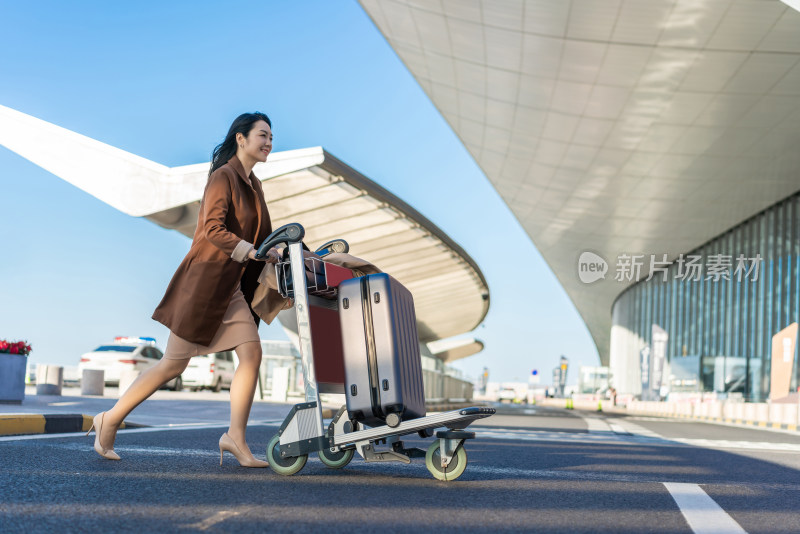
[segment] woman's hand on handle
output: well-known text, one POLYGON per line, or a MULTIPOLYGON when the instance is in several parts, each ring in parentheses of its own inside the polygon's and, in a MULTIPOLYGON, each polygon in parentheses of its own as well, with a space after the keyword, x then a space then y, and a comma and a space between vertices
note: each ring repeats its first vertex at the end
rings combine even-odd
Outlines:
POLYGON ((256 252, 257 252, 255 248, 251 249, 248 254, 248 258, 252 260, 260 261, 264 261, 271 264, 277 263, 281 260, 281 256, 276 247, 272 247, 267 253, 263 259, 258 259, 256 256, 256 252))

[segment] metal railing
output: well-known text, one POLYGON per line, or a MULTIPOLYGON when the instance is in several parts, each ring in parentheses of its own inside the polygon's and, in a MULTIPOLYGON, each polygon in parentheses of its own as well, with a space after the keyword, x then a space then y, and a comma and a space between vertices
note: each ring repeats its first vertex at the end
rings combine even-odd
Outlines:
POLYGON ((427 370, 423 370, 423 377, 426 401, 452 401, 471 400, 473 397, 473 383, 454 377, 438 371, 427 370))

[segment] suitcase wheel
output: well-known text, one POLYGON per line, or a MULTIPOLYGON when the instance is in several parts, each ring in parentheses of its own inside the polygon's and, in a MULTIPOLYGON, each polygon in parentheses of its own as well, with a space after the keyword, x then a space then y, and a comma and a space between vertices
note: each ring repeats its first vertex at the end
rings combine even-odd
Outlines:
POLYGON ((463 445, 459 446, 451 461, 445 469, 441 465, 441 442, 438 438, 428 449, 425 457, 426 461, 426 467, 436 480, 449 481, 454 480, 461 476, 466 468, 467 464, 467 455, 463 445))
POLYGON ((428 428, 420 430, 418 432, 419 437, 423 438, 424 439, 429 438, 434 435, 434 430, 431 428, 428 428))
POLYGON ((287 476, 295 474, 301 470, 305 465, 308 458, 307 454, 295 457, 281 457, 280 450, 280 435, 276 434, 270 441, 266 450, 266 454, 269 465, 272 470, 278 474, 287 476))
POLYGON ((398 426, 401 422, 401 418, 399 414, 395 413, 389 413, 386 417, 385 421, 387 425, 393 428, 398 426))

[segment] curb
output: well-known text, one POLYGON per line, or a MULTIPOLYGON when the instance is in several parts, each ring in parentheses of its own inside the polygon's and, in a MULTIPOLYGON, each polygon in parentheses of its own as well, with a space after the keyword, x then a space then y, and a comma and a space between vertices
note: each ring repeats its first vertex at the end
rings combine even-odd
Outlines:
POLYGON ((607 410, 611 413, 633 416, 638 416, 655 417, 665 419, 681 419, 693 421, 703 421, 713 423, 719 423, 728 425, 743 426, 748 426, 758 428, 777 429, 798 432, 798 424, 790 424, 742 419, 736 419, 720 417, 702 416, 693 416, 681 414, 670 414, 630 411, 622 409, 616 409, 614 410, 607 410))
MULTIPOLYGON (((798 432, 798 424, 787 424, 772 422, 705 416, 692 416, 680 414, 670 414, 630 411, 616 407, 606 409, 602 412, 631 416, 638 416, 655 417, 665 419, 681 419, 693 421, 703 421, 713 423, 719 423, 729 425, 782 430, 798 432)), ((575 408, 575 411, 596 412, 588 408, 575 408)))
MULTIPOLYGON (((0 419, 0 436, 61 433, 86 432, 91 428, 93 416, 82 414, 1 414, 0 419)), ((147 426, 122 422, 119 429, 143 427, 147 426)))
POLYGON ((758 428, 767 428, 794 431, 798 431, 798 425, 794 424, 787 424, 771 422, 740 419, 734 419, 718 417, 702 416, 673 415, 660 417, 669 417, 683 419, 712 422, 745 426, 752 426, 758 428))

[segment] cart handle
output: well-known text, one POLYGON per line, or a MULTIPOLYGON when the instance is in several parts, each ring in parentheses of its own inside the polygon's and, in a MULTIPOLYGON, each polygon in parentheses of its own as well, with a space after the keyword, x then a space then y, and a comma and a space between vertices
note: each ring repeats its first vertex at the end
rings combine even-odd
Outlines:
POLYGON ((336 239, 327 242, 319 247, 315 251, 314 253, 322 257, 332 253, 349 253, 349 244, 343 239, 336 239))
POLYGON ((301 242, 305 234, 303 226, 298 223, 289 223, 273 231, 263 242, 256 253, 256 258, 261 259, 265 258, 269 250, 279 244, 283 243, 287 244, 301 242))

